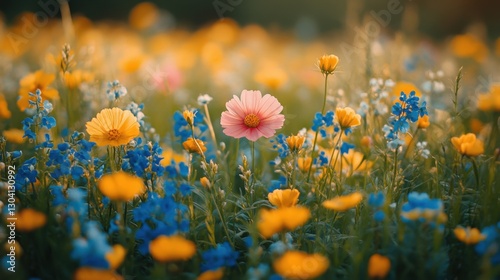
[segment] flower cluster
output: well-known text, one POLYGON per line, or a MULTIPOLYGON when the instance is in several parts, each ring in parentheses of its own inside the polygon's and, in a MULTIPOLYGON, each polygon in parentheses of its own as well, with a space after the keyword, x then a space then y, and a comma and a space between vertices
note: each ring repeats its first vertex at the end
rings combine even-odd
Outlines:
POLYGON ((402 207, 401 214, 402 221, 406 223, 410 223, 416 221, 427 223, 433 226, 437 226, 442 230, 443 224, 447 221, 447 217, 444 212, 444 208, 443 203, 440 199, 431 199, 427 193, 411 192, 408 196, 408 202, 404 203, 402 207))

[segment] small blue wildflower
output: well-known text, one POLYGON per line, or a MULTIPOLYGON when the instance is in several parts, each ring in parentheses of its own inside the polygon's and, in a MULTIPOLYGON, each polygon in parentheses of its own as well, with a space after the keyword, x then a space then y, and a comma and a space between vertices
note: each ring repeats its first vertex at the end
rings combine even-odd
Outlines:
POLYGON ((374 220, 378 222, 382 222, 385 218, 385 212, 381 210, 379 210, 375 212, 373 216, 374 220))
POLYGON ((383 206, 385 202, 385 196, 383 192, 380 192, 376 193, 371 193, 368 197, 368 204, 372 207, 379 208, 383 206))
POLYGON ((181 183, 179 187, 179 191, 183 197, 184 196, 190 195, 193 189, 194 188, 190 185, 186 183, 181 183))
POLYGON ((225 243, 218 244, 215 248, 207 250, 202 253, 202 257, 203 261, 201 267, 202 272, 210 270, 216 270, 222 267, 234 267, 237 263, 237 258, 239 257, 239 253, 232 248, 228 242, 223 242, 225 243))
POLYGON ((492 265, 496 265, 500 264, 500 222, 495 225, 492 225, 484 228, 481 232, 486 238, 477 244, 475 248, 476 253, 482 256, 486 255, 490 257, 490 261, 492 265))
POLYGON ((347 154, 351 149, 355 148, 355 145, 351 144, 347 142, 343 142, 340 149, 342 155, 343 154, 347 154))
POLYGON ((120 84, 121 83, 117 80, 116 80, 112 82, 108 82, 107 87, 106 94, 108 98, 110 101, 114 101, 126 95, 127 93, 127 88, 120 84))

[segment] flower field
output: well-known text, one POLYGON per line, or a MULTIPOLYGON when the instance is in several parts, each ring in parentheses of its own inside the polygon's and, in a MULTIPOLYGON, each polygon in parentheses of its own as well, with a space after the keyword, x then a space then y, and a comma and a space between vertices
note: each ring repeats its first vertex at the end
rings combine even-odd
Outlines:
POLYGON ((61 9, 61 19, 53 18, 43 21, 34 13, 23 13, 10 25, 0 19, 0 225, 0 279, 441 279, 500 279, 500 86, 496 71, 500 65, 500 40, 491 41, 472 31, 438 41, 399 32, 370 36, 368 41, 353 40, 349 32, 325 35, 312 40, 302 40, 292 32, 236 23, 226 18, 194 30, 180 27, 163 28, 160 12, 150 3, 141 3, 131 11, 128 23, 93 21, 61 9))

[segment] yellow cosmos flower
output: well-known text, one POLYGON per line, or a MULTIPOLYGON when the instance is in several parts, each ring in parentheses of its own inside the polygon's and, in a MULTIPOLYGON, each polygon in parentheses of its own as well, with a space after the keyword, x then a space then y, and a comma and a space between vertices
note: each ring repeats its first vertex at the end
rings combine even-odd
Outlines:
POLYGON ((455 148, 460 154, 470 156, 476 156, 480 155, 484 153, 484 143, 479 139, 477 139, 475 135, 471 133, 467 133, 469 134, 462 135, 459 137, 452 137, 451 140, 452 143, 455 148))
POLYGON ((207 149, 205 146, 203 141, 199 139, 193 140, 194 139, 190 137, 190 138, 183 142, 183 148, 190 153, 194 153, 203 154, 207 149))
POLYGON ((295 135, 292 135, 288 137, 287 136, 286 141, 288 146, 291 152, 297 152, 301 150, 303 145, 305 141, 305 136, 299 135, 293 136, 295 135))
POLYGON ((344 107, 346 108, 336 108, 335 118, 337 122, 340 126, 342 130, 344 130, 352 127, 359 126, 361 123, 361 116, 355 112, 352 108, 348 107, 344 107))
POLYGON ((428 115, 424 115, 423 117, 419 117, 417 124, 417 125, 419 129, 424 129, 428 127, 429 127, 430 124, 429 117, 428 115))
POLYGON ((318 254, 309 254, 305 252, 299 251, 288 251, 273 262, 273 267, 276 272, 277 273, 287 279, 312 279, 316 278, 320 276, 328 269, 329 265, 329 261, 325 256, 318 254))
POLYGON ((322 73, 326 75, 332 74, 335 70, 339 61, 339 58, 335 55, 331 54, 329 55, 324 55, 318 59, 318 66, 322 73))
POLYGON ((462 242, 468 245, 473 245, 478 243, 486 238, 486 236, 482 234, 481 233, 477 228, 473 228, 469 227, 465 228, 462 227, 458 227, 454 229, 454 233, 457 239, 462 242))
POLYGON ((495 84, 490 87, 490 92, 485 94, 480 94, 478 97, 478 101, 477 106, 479 110, 484 111, 493 111, 500 112, 500 84, 495 84))
POLYGON ((55 75, 46 73, 41 70, 36 71, 36 72, 29 74, 21 79, 20 82, 19 97, 17 103, 20 110, 23 111, 29 108, 29 100, 36 101, 34 97, 30 96, 29 93, 35 93, 38 88, 42 93, 42 98, 55 99, 59 99, 59 94, 57 90, 49 87, 49 85, 55 80, 55 75))
POLYGON ((118 146, 127 144, 134 138, 138 136, 140 132, 139 129, 140 126, 135 116, 130 111, 121 109, 116 107, 111 109, 104 109, 94 118, 89 122, 86 123, 86 128, 87 132, 90 136, 90 141, 95 143, 99 146, 118 146))
POLYGON ((17 218, 16 225, 16 230, 23 232, 28 232, 43 227, 46 223, 46 215, 43 213, 37 211, 30 208, 27 208, 22 210, 14 216, 17 218))
POLYGON ((298 201, 298 200, 300 193, 297 189, 290 190, 292 189, 280 190, 278 189, 273 191, 273 192, 268 194, 268 199, 272 205, 279 207, 277 208, 286 207, 290 207, 295 206, 298 201))
POLYGON ((196 252, 196 247, 193 241, 188 240, 181 236, 168 236, 162 235, 150 242, 149 246, 149 250, 152 256, 156 261, 163 262, 180 261, 184 261, 190 259, 196 252))
POLYGON ((373 254, 370 258, 368 262, 368 276, 371 278, 377 278, 382 279, 386 277, 390 271, 391 265, 390 259, 382 255, 378 254, 373 254))
POLYGON ((322 203, 323 207, 336 211, 346 211, 357 206, 362 200, 363 198, 362 194, 358 192, 355 192, 348 195, 335 197, 335 198, 325 201, 322 203))
POLYGON ((0 119, 8 119, 11 117, 11 113, 9 109, 8 110, 8 105, 6 100, 4 96, 5 95, 0 94, 0 119))
POLYGON ((23 138, 24 134, 24 131, 20 129, 11 129, 7 130, 4 130, 2 134, 8 142, 19 144, 23 143, 25 140, 25 138, 23 138))
POLYGON ((74 275, 73 279, 76 280, 94 280, 98 279, 115 280, 123 280, 124 278, 116 273, 112 270, 101 269, 97 269, 89 267, 82 267, 77 269, 74 275))
POLYGON ((127 251, 122 245, 118 244, 112 247, 112 250, 105 255, 105 259, 107 260, 109 264, 111 269, 117 269, 121 264, 125 258, 127 251))
POLYGON ((290 231, 306 223, 309 218, 311 214, 309 209, 303 207, 296 206, 292 207, 288 207, 269 210, 263 208, 260 212, 260 219, 257 225, 259 231, 264 238, 269 238, 276 233, 286 230, 290 231))
POLYGON ((209 270, 204 272, 197 277, 197 280, 217 280, 222 279, 222 278, 224 275, 224 268, 220 268, 216 270, 209 270))
POLYGON ((98 182, 98 187, 101 192, 106 196, 112 200, 125 201, 129 201, 138 195, 142 194, 146 190, 142 179, 136 176, 121 171, 118 172, 104 175, 98 182))

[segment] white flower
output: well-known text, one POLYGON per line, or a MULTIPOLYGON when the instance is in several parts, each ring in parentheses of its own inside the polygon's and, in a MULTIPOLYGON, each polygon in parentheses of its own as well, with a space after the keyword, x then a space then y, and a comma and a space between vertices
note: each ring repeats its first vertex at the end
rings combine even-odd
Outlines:
POLYGON ((209 103, 213 100, 213 98, 207 94, 202 94, 204 95, 200 95, 197 100, 198 104, 201 106, 207 105, 209 103))

